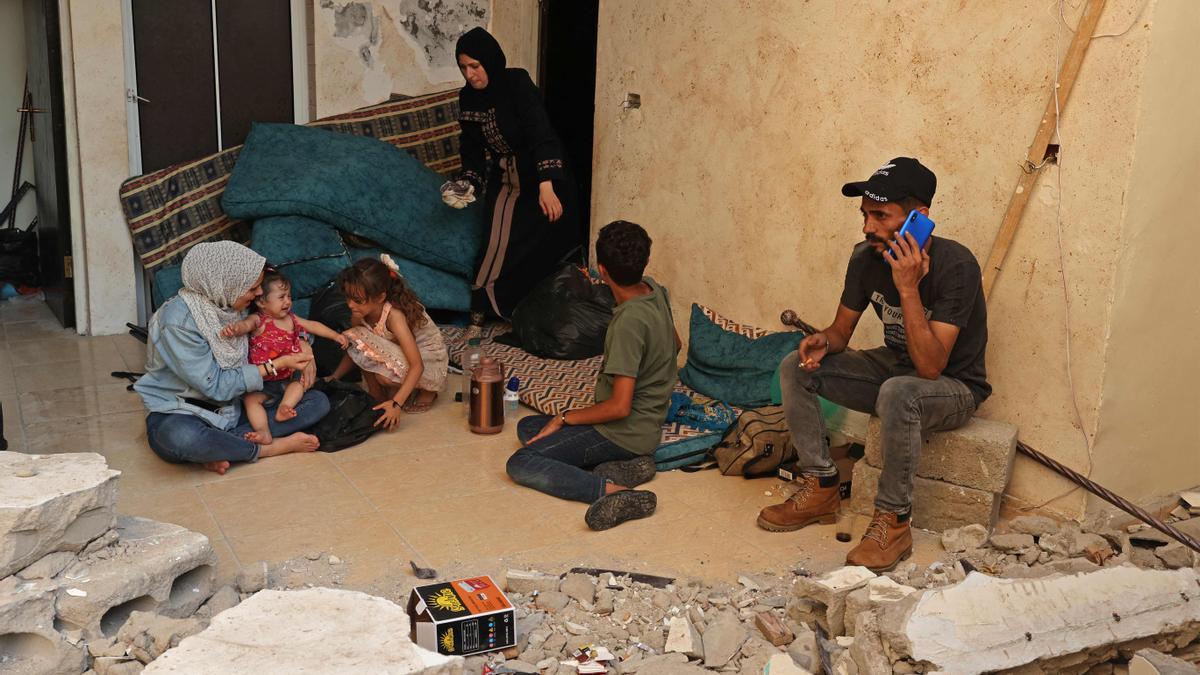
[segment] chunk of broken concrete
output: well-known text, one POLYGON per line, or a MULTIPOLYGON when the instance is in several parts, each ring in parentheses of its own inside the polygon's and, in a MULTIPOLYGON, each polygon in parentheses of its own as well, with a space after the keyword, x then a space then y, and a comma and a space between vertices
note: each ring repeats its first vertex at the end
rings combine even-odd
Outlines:
POLYGON ((505 582, 507 591, 519 593, 527 595, 535 591, 542 593, 559 590, 560 580, 558 576, 530 570, 510 570, 506 572, 505 582))
POLYGON ((892 578, 881 576, 869 580, 867 584, 853 591, 846 596, 844 622, 847 633, 853 635, 853 630, 858 615, 863 612, 878 610, 882 606, 897 602, 916 592, 915 588, 897 583, 892 578))
POLYGON ((87 657, 82 643, 73 646, 55 628, 55 597, 51 587, 34 581, 24 581, 14 576, 0 580, 0 670, 28 673, 82 672, 87 657))
POLYGON ((1123 566, 1102 569, 1087 575, 1045 577, 1038 579, 999 579, 972 572, 963 583, 914 595, 881 611, 880 626, 883 643, 895 653, 948 672, 973 673, 1014 668, 1049 657, 1069 655, 1159 634, 1200 620, 1200 576, 1194 568, 1158 572, 1123 566))
POLYGON ((699 658, 704 656, 704 649, 701 637, 687 616, 677 616, 670 619, 668 625, 668 633, 665 648, 665 652, 680 653, 686 655, 690 658, 699 658))
POLYGON ((707 627, 703 635, 704 665, 708 668, 718 669, 727 664, 740 649, 742 645, 748 638, 749 634, 741 623, 732 617, 722 617, 707 627))
POLYGON ((144 672, 148 675, 171 673, 194 675, 215 675, 233 672, 310 672, 315 663, 328 672, 410 673, 422 675, 456 675, 463 672, 463 658, 456 656, 443 656, 417 646, 409 639, 409 618, 404 608, 384 599, 353 591, 318 588, 295 591, 262 591, 215 617, 208 629, 190 637, 151 663, 144 672))
MULTIPOLYGON (((817 621, 823 625, 828 633, 833 636, 844 634, 845 597, 851 592, 865 584, 876 575, 864 567, 858 566, 841 567, 819 577, 798 577, 793 586, 793 597, 795 601, 811 600, 824 607, 824 613, 817 613, 817 621)), ((796 616, 789 605, 789 614, 796 616)))
POLYGON ((150 612, 134 611, 120 628, 117 634, 117 641, 129 646, 129 653, 143 663, 147 663, 157 658, 168 649, 176 646, 185 638, 201 631, 204 627, 203 623, 194 618, 182 619, 173 619, 150 612))
POLYGON ((539 592, 535 602, 537 608, 550 612, 556 612, 561 610, 567 606, 571 599, 566 594, 556 591, 539 592))
POLYGON ((994 534, 989 538, 988 543, 995 549, 1005 552, 1022 552, 1034 548, 1036 545, 1033 535, 1025 533, 1010 533, 1008 534, 994 534))
POLYGON ((849 652, 855 663, 860 675, 892 675, 893 671, 891 661, 885 654, 885 650, 881 640, 877 617, 871 612, 863 612, 857 616, 855 624, 854 641, 849 648, 849 652))
POLYGON ((563 593, 581 603, 594 604, 596 589, 595 580, 589 575, 575 573, 577 574, 568 574, 562 581, 558 590, 563 593))
POLYGON ((1032 515, 1026 515, 1015 518, 1009 522, 1009 527, 1013 532, 1027 534, 1036 537, 1040 537, 1044 535, 1057 533, 1059 527, 1059 523, 1052 519, 1044 516, 1032 515))
POLYGON ((221 587, 217 592, 212 595, 205 605, 209 610, 209 617, 214 616, 237 605, 242 600, 236 589, 231 586, 227 585, 221 587))
POLYGON ((1074 532, 1065 528, 1058 532, 1041 536, 1038 540, 1039 547, 1044 551, 1054 556, 1065 557, 1069 557, 1074 546, 1076 536, 1074 532))
POLYGON ((1200 671, 1192 664, 1183 660, 1152 649, 1143 649, 1136 652, 1128 665, 1129 675, 1194 675, 1200 671))
POLYGON ((766 666, 762 672, 771 675, 813 675, 812 671, 799 665, 787 653, 773 654, 768 660, 766 666))
POLYGON ((76 559, 75 553, 67 552, 55 552, 47 555, 18 572, 17 575, 26 580, 41 579, 51 579, 61 572, 76 559))
POLYGON ((268 567, 266 561, 259 561, 259 562, 249 565, 242 569, 235 577, 235 584, 240 593, 247 594, 253 594, 265 588, 268 583, 268 567))
POLYGON ((1174 542, 1165 546, 1154 549, 1154 555, 1169 569, 1175 569, 1192 566, 1193 562, 1193 552, 1188 548, 1179 542, 1174 542))
POLYGON ((0 451, 0 578, 8 576, 55 551, 78 552, 112 526, 115 518, 116 482, 120 472, 108 469, 105 458, 96 453, 68 453, 49 455, 32 455, 0 451), (17 474, 30 474, 24 478, 17 474))
POLYGON ((965 551, 981 547, 988 540, 988 530, 980 524, 971 524, 965 526, 944 531, 941 536, 941 542, 944 550, 952 553, 965 551))
MULTIPOLYGON (((114 634, 134 610, 151 611, 169 617, 180 618, 192 615, 213 592, 216 557, 206 536, 174 525, 134 517, 120 517, 117 526, 122 542, 106 558, 81 559, 80 578, 71 580, 71 587, 60 592, 57 601, 58 616, 68 626, 82 630, 88 639, 114 634), (68 592, 76 589, 84 594, 68 592)), ((72 568, 63 573, 70 576, 72 568)))

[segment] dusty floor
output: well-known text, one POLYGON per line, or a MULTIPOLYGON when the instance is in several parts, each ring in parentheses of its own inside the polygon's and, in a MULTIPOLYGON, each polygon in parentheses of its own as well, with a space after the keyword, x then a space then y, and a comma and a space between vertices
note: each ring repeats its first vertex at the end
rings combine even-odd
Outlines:
MULTIPOLYGON (((775 534, 759 530, 754 523, 758 508, 778 500, 778 480, 722 477, 717 472, 662 472, 647 487, 659 495, 657 514, 598 534, 583 523, 585 505, 557 500, 514 485, 504 473, 504 463, 516 446, 511 429, 490 438, 468 432, 461 406, 444 394, 430 413, 406 417, 399 431, 379 434, 362 445, 336 453, 283 456, 233 468, 224 476, 159 460, 147 446, 141 400, 109 375, 116 370, 142 371, 145 346, 130 336, 81 337, 60 327, 44 304, 0 304, 3 349, 0 353, 0 393, 10 450, 40 453, 95 451, 106 456, 111 467, 120 470, 119 511, 174 523, 208 535, 219 557, 221 577, 230 578, 243 566, 265 561, 273 564, 318 552, 337 555, 345 566, 338 577, 345 587, 381 591, 380 582, 407 577, 409 559, 446 571, 501 574, 506 567, 532 567, 555 572, 586 565, 733 582, 741 572, 785 571, 800 565, 817 573, 840 565, 851 545, 834 541, 835 526, 813 526, 799 533, 775 534)), ((943 554, 935 536, 919 532, 913 562, 924 566, 943 554)))

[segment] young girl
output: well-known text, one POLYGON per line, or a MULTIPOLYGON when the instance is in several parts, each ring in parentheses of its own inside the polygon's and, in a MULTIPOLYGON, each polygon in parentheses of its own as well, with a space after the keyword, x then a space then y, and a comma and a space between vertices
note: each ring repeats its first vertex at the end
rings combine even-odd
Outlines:
POLYGON ((247 417, 254 431, 245 434, 246 439, 254 443, 268 444, 272 442, 265 406, 269 400, 280 399, 275 416, 276 422, 283 422, 296 416, 295 406, 303 397, 304 387, 300 380, 301 372, 276 366, 273 360, 285 355, 301 352, 300 341, 305 332, 335 341, 345 349, 349 343, 347 338, 319 322, 300 318, 291 312, 290 282, 285 276, 272 268, 267 268, 262 281, 263 294, 254 301, 258 311, 247 318, 225 326, 220 332, 222 338, 250 334, 249 347, 249 362, 254 365, 264 365, 268 373, 264 378, 263 391, 244 394, 243 400, 247 417))
POLYGON ((341 272, 338 279, 352 314, 352 327, 344 333, 351 340, 347 353, 330 379, 340 379, 356 365, 361 369, 369 393, 381 403, 374 408, 385 412, 375 424, 391 430, 400 422, 400 412, 423 413, 431 408, 447 378, 448 352, 440 332, 412 290, 400 275, 394 262, 385 254, 379 260, 363 259, 341 272))

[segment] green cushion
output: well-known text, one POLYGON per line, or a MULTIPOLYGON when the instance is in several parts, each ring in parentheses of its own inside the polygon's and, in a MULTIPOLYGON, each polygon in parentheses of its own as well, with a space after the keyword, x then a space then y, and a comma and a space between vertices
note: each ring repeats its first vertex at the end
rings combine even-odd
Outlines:
MULTIPOLYGON (((391 254, 401 273, 427 309, 435 309, 466 312, 470 311, 471 290, 469 282, 465 278, 410 260, 391 254)), ((387 251, 377 248, 350 248, 350 255, 353 261, 369 257, 376 258, 387 251)))
POLYGON ((288 278, 292 286, 291 294, 294 299, 311 297, 334 281, 337 275, 352 263, 349 255, 343 254, 336 257, 322 258, 278 266, 278 270, 288 278))
POLYGON ((445 179, 402 150, 379 140, 289 124, 255 123, 240 154, 222 198, 222 207, 232 218, 255 219, 271 216, 303 215, 329 223, 338 229, 371 239, 404 258, 465 277, 471 273, 481 252, 484 210, 479 203, 461 211, 446 206, 440 199, 439 186, 445 179))
POLYGON ((167 300, 174 296, 182 287, 181 264, 173 264, 160 267, 153 273, 152 294, 152 301, 155 308, 159 307, 167 300))
POLYGON ((681 382, 702 394, 739 407, 759 407, 771 404, 772 397, 772 381, 780 361, 790 352, 796 350, 805 334, 798 332, 770 333, 753 338, 724 328, 705 315, 700 306, 692 304, 687 364, 679 372, 681 382))
POLYGON ((278 266, 310 260, 343 256, 348 252, 336 229, 326 223, 302 216, 280 216, 263 218, 254 222, 250 247, 266 258, 269 263, 278 266))

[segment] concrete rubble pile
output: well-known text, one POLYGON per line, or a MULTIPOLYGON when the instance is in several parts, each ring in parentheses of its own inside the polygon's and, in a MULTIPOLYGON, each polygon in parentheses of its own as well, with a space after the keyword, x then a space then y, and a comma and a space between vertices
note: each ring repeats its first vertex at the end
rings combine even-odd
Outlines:
POLYGON ((0 671, 19 673, 79 673, 91 670, 100 675, 133 673, 187 636, 200 631, 211 616, 238 603, 253 586, 252 575, 244 575, 242 593, 229 586, 214 592, 216 557, 206 536, 175 525, 115 515, 118 471, 108 469, 104 457, 93 453, 36 455, 0 451, 0 671))
POLYGON ((1152 650, 1200 660, 1200 577, 1195 569, 1143 570, 1128 564, 1087 574, 1058 574, 1037 579, 1003 579, 974 572, 960 579, 942 563, 918 572, 915 567, 880 577, 861 567, 844 567, 814 578, 802 570, 786 576, 741 575, 738 585, 705 585, 693 580, 678 580, 660 588, 609 573, 552 575, 528 570, 510 570, 505 580, 509 596, 517 608, 518 646, 507 653, 467 658, 466 673, 504 666, 496 672, 581 673, 572 658, 580 648, 605 647, 616 659, 605 664, 609 673, 681 674, 717 671, 742 675, 820 673, 859 674, 1010 671, 1024 673, 1111 673, 1124 668, 1138 650, 1152 650))
MULTIPOLYGON (((1128 564, 1147 569, 1179 569, 1200 564, 1200 556, 1182 544, 1144 524, 1139 524, 1123 529, 1104 529, 1089 531, 1074 522, 1061 523, 1043 516, 1020 516, 1007 523, 1007 532, 990 534, 982 526, 970 525, 945 531, 941 536, 942 545, 948 554, 945 564, 963 569, 975 569, 989 574, 1011 578, 1031 578, 1050 574, 1090 572, 1128 564)), ((1175 527, 1193 536, 1200 536, 1200 517, 1190 517, 1173 523, 1175 527)))

